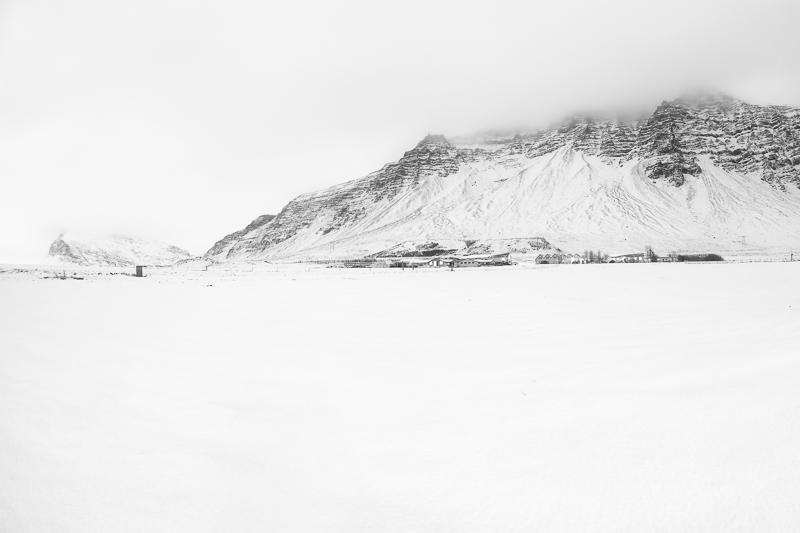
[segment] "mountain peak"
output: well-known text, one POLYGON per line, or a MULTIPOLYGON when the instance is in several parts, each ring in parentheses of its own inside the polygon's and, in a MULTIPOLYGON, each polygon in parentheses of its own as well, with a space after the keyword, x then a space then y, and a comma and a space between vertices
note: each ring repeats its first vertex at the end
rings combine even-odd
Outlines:
POLYGON ((438 134, 427 134, 417 145, 417 147, 421 147, 429 145, 438 145, 451 146, 451 145, 444 135, 438 134))
POLYGON ((728 108, 746 103, 729 95, 721 92, 696 91, 683 94, 678 98, 671 102, 664 102, 661 106, 680 106, 693 108, 712 107, 728 108))

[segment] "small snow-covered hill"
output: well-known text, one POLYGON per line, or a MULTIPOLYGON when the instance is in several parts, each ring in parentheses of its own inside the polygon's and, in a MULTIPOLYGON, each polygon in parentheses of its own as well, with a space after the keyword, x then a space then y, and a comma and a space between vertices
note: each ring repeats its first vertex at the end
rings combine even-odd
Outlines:
POLYGON ((748 245, 764 249, 800 249, 800 110, 778 106, 755 106, 726 96, 706 95, 662 103, 648 119, 628 122, 590 117, 576 117, 548 130, 511 135, 489 134, 449 141, 440 135, 429 135, 402 158, 361 179, 295 198, 275 218, 261 219, 216 244, 204 257, 219 260, 338 257, 377 254, 410 241, 422 249, 435 243, 479 241, 542 238, 567 252, 601 248, 609 252, 626 253, 651 245, 659 252, 686 250, 725 250, 740 245, 743 235, 748 245))
POLYGON ((193 257, 188 251, 157 241, 153 240, 120 236, 97 236, 73 232, 67 232, 62 234, 52 243, 46 260, 47 264, 71 264, 91 266, 119 266, 150 265, 155 266, 170 265, 178 261, 193 257))

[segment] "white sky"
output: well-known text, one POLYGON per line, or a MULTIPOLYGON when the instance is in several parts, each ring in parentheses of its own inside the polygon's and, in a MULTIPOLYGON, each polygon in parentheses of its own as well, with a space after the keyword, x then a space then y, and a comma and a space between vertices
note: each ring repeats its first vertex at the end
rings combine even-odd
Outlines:
POLYGON ((0 1, 0 262, 38 262, 45 256, 51 240, 67 229, 155 238, 202 254, 218 239, 265 213, 275 214, 294 196, 362 176, 398 158, 429 132, 453 135, 500 127, 545 125, 568 113, 595 108, 649 109, 692 88, 714 88, 752 102, 800 106, 800 4, 797 0, 721 1, 680 0, 667 2, 577 0, 468 2, 464 1, 343 2, 187 1, 0 1))

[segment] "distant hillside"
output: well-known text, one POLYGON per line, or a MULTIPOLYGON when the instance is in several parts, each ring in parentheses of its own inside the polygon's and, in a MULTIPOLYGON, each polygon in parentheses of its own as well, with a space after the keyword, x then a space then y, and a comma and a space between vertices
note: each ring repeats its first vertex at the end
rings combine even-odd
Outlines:
POLYGON ((193 257, 188 251, 158 241, 145 239, 120 236, 96 236, 72 232, 68 232, 60 235, 51 245, 46 262, 53 264, 72 264, 90 266, 118 266, 151 265, 155 266, 170 265, 178 261, 193 257))

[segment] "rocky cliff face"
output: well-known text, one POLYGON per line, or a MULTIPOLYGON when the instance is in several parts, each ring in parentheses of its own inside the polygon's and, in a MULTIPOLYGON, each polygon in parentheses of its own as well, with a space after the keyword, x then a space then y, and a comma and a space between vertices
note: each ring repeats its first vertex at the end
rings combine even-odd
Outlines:
POLYGON ((160 266, 170 265, 178 261, 192 257, 189 252, 180 248, 152 240, 119 236, 96 236, 68 232, 60 235, 51 245, 45 262, 52 264, 71 264, 87 266, 118 266, 122 267, 139 265, 160 266))
MULTIPOLYGON (((547 130, 509 135, 496 133, 450 142, 442 136, 429 135, 399 160, 363 178, 293 199, 273 220, 257 220, 248 227, 222 239, 205 256, 217 260, 336 255, 340 253, 375 253, 404 241, 467 239, 547 237, 552 243, 591 247, 609 231, 635 233, 645 240, 681 247, 681 231, 686 235, 683 243, 710 246, 718 236, 701 234, 712 229, 724 240, 728 232, 762 232, 769 241, 770 224, 800 224, 800 196, 800 110, 777 106, 755 106, 725 96, 708 95, 661 103, 651 116, 637 122, 578 116, 547 130), (585 206, 581 212, 573 211, 576 205, 585 206)), ((785 242, 789 235, 772 240, 785 242)))
POLYGON ((627 123, 612 120, 572 119, 557 128, 527 135, 515 140, 513 149, 530 157, 543 155, 564 146, 608 160, 618 158, 624 161, 635 159, 646 161, 647 176, 653 179, 666 179, 678 187, 684 183, 684 175, 698 175, 697 156, 707 155, 721 168, 741 173, 754 174, 778 189, 785 190, 786 183, 800 184, 800 110, 781 106, 756 106, 722 95, 703 95, 662 103, 647 120, 627 123))

